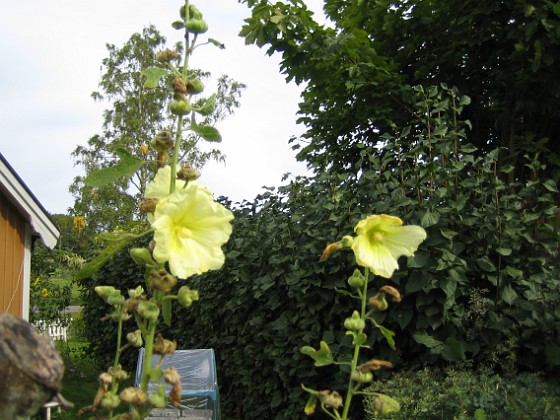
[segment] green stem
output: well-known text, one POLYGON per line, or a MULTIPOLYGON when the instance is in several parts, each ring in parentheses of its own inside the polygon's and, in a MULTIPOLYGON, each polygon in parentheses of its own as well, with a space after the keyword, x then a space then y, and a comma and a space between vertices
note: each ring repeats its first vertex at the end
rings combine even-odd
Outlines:
POLYGON ((145 341, 145 350, 143 362, 143 373, 142 377, 141 386, 142 390, 147 393, 148 389, 148 384, 150 380, 151 372, 151 362, 153 353, 153 349, 155 333, 157 321, 149 321, 146 336, 144 337, 145 341))
MULTIPOLYGON (((342 415, 342 419, 345 420, 348 418, 348 414, 350 409, 352 398, 355 393, 359 387, 354 382, 351 376, 356 370, 358 363, 361 344, 355 344, 354 353, 351 366, 350 377, 348 385, 347 394, 345 399, 345 403, 342 415)), ((366 320, 366 311, 367 295, 369 275, 369 270, 366 266, 364 276, 366 280, 364 284, 363 288, 360 294, 361 300, 361 319, 366 320)), ((360 335, 364 330, 359 330, 360 335)))

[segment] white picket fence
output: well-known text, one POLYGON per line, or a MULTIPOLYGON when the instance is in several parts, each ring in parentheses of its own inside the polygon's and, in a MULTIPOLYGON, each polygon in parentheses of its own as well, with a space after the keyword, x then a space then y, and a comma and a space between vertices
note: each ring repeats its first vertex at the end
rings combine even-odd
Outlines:
POLYGON ((53 340, 67 340, 67 331, 68 327, 64 325, 61 321, 49 322, 42 320, 36 320, 33 324, 37 330, 41 333, 46 334, 53 340))

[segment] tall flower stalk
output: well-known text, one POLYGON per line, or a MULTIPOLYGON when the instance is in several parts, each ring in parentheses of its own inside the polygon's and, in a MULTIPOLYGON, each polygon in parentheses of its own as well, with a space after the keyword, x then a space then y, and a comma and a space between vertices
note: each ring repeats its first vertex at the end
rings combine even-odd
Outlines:
POLYGON ((355 236, 346 236, 340 241, 327 245, 320 259, 325 260, 334 252, 341 249, 350 249, 354 252, 357 264, 363 267, 363 271, 357 268, 347 282, 352 292, 344 292, 359 302, 358 306, 344 322, 345 334, 352 336, 353 351, 349 359, 336 360, 327 342, 321 341, 318 349, 308 346, 301 347, 301 352, 312 357, 317 367, 335 364, 348 366, 350 372, 345 397, 341 396, 336 390, 315 390, 302 385, 302 387, 310 396, 304 410, 305 414, 312 415, 318 407, 330 417, 337 420, 348 420, 353 397, 357 395, 375 395, 375 409, 380 415, 398 411, 400 406, 396 400, 384 395, 361 390, 373 381, 373 372, 383 368, 392 368, 392 363, 388 361, 373 359, 360 363, 363 349, 370 349, 365 331, 368 323, 381 332, 390 346, 394 348, 394 333, 376 322, 372 312, 388 310, 387 295, 394 302, 400 302, 401 298, 400 293, 393 286, 385 285, 377 289, 375 293, 370 293, 368 288, 373 279, 371 273, 389 279, 398 267, 398 258, 403 255, 412 256, 420 244, 426 237, 426 233, 420 226, 402 226, 402 221, 397 217, 386 215, 370 215, 355 225, 355 236))
MULTIPOLYGON (((147 247, 130 249, 131 258, 145 269, 143 285, 128 291, 127 296, 112 286, 97 286, 95 292, 115 310, 106 317, 118 323, 117 346, 113 366, 100 376, 100 386, 92 405, 82 410, 106 418, 139 419, 147 417, 153 408, 164 408, 166 404, 179 405, 181 398, 181 379, 174 368, 162 370, 161 366, 164 356, 176 351, 176 343, 156 332, 161 320, 171 326, 172 303, 176 301, 184 307, 190 307, 199 297, 197 291, 190 289, 185 280, 194 275, 221 268, 225 258, 221 248, 229 239, 233 214, 213 199, 212 195, 197 179, 199 173, 186 162, 178 161, 184 146, 183 137, 186 129, 207 141, 221 141, 221 136, 213 126, 196 124, 196 115, 209 115, 215 107, 215 94, 206 99, 194 100, 203 91, 204 85, 195 72, 189 68, 189 59, 195 48, 199 36, 207 31, 208 27, 198 8, 186 0, 179 10, 181 19, 171 24, 174 28, 184 31, 185 53, 182 66, 177 68, 172 64, 178 53, 170 50, 161 51, 157 56, 160 66, 143 70, 147 89, 161 88, 162 80, 172 94, 169 104, 169 112, 176 117, 174 136, 166 130, 161 131, 151 144, 158 157, 156 162, 141 161, 120 150, 121 162, 110 168, 99 171, 89 178, 102 183, 114 178, 130 176, 144 165, 153 165, 157 170, 153 179, 147 186, 144 199, 140 204, 140 211, 146 214, 150 227, 142 233, 115 233, 107 235, 108 246, 79 273, 78 278, 86 278, 101 266, 115 253, 139 237, 151 234, 154 238, 147 247), (143 371, 139 386, 120 390, 119 385, 130 375, 122 370, 119 360, 122 352, 130 346, 144 348, 143 371), (135 319, 137 330, 126 335, 127 342, 123 344, 123 321, 135 319), (123 403, 129 406, 128 413, 114 416, 115 410, 123 403), (171 392, 167 396, 161 379, 171 385, 171 392), (153 355, 161 355, 159 363, 152 367, 153 355), (150 382, 158 384, 156 392, 150 392, 150 382)), ((207 44, 222 45, 214 40, 208 40, 207 44)))

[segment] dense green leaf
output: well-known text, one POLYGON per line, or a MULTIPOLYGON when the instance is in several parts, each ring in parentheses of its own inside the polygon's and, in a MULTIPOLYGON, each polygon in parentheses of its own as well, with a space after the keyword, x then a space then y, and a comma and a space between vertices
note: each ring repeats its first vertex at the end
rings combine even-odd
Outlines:
POLYGON ((149 67, 151 68, 144 69, 141 73, 146 79, 144 83, 144 87, 150 89, 156 88, 158 86, 159 82, 163 77, 167 76, 170 72, 166 69, 158 67, 149 67))

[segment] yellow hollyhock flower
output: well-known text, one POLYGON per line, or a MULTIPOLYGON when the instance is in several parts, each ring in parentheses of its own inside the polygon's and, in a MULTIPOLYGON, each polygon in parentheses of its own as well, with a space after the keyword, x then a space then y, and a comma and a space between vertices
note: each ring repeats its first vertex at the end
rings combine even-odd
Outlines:
POLYGON ((367 267, 375 274, 389 279, 398 265, 397 259, 402 255, 412 256, 420 244, 426 237, 426 231, 419 226, 402 226, 403 222, 397 217, 381 214, 383 215, 371 215, 359 222, 354 229, 356 236, 351 245, 355 255, 357 263, 362 266, 367 267))
MULTIPOLYGON (((168 165, 164 167, 159 169, 156 174, 153 180, 148 183, 146 187, 145 194, 145 198, 157 199, 161 200, 169 196, 170 192, 171 169, 172 168, 168 165)), ((176 180, 176 189, 182 189, 185 185, 185 181, 180 180, 176 180)), ((181 169, 178 166, 177 170, 181 169)))
MULTIPOLYGON (((228 240, 232 230, 230 222, 233 218, 233 214, 223 206, 215 201, 210 193, 196 181, 190 181, 186 187, 178 187, 174 192, 158 202, 154 214, 152 225, 155 231, 154 238, 156 244, 153 253, 154 259, 160 263, 168 262, 171 273, 180 278, 187 278, 195 274, 200 274, 207 271, 221 268, 225 259, 221 246, 228 240)), ((153 193, 157 193, 154 187, 153 193)))

